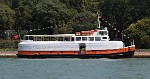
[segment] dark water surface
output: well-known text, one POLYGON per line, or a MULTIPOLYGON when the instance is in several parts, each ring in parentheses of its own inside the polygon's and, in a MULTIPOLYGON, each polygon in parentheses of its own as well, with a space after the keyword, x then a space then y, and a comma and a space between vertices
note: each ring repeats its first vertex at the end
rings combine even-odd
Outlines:
POLYGON ((10 58, 0 58, 0 79, 150 79, 150 59, 148 58, 139 58, 121 59, 28 59, 10 58))

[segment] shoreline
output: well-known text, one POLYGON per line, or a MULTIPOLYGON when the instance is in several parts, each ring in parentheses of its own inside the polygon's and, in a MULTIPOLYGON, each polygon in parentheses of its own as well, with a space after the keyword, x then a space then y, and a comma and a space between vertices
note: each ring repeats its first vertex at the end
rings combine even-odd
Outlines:
POLYGON ((17 51, 0 51, 0 58, 17 58, 17 55, 15 55, 19 52, 17 51))
MULTIPOLYGON (((17 55, 15 55, 19 52, 17 51, 0 51, 0 58, 17 58, 17 55)), ((150 58, 150 52, 147 52, 135 51, 135 53, 133 57, 134 58, 150 58)))
POLYGON ((135 53, 133 57, 134 58, 150 58, 150 52, 143 52, 135 51, 135 53))

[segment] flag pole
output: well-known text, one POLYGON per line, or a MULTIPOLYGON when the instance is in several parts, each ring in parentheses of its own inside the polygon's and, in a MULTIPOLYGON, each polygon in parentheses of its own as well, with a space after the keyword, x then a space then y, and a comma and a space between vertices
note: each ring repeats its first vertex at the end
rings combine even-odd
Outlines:
POLYGON ((97 15, 98 25, 99 30, 101 26, 100 24, 102 22, 98 19, 103 18, 99 15, 98 11, 97 13, 98 17, 97 15))

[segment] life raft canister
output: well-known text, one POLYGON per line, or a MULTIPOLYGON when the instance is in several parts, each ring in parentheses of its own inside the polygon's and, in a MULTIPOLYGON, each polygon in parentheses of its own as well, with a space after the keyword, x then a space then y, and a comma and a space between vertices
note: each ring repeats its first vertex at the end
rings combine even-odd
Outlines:
POLYGON ((14 40, 18 40, 18 35, 16 34, 14 34, 13 37, 14 40))

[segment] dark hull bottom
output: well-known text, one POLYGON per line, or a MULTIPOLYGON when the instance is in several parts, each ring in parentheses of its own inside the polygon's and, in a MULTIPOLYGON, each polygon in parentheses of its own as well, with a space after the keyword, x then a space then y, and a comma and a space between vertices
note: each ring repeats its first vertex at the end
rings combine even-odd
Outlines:
POLYGON ((46 54, 48 55, 21 55, 17 54, 18 58, 132 58, 134 54, 134 51, 130 51, 130 52, 121 53, 113 54, 102 54, 98 55, 92 54, 87 55, 83 54, 75 55, 52 55, 46 54))

